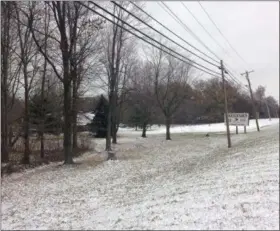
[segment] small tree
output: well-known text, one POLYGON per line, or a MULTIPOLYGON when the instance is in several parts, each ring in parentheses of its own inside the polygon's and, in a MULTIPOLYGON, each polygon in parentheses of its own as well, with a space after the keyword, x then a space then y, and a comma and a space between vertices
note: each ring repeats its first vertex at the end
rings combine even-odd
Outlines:
POLYGON ((129 95, 129 102, 131 109, 131 116, 130 121, 135 123, 136 126, 139 125, 142 127, 142 137, 146 139, 146 132, 148 124, 150 124, 153 117, 155 113, 156 106, 156 101, 154 93, 153 84, 152 72, 151 71, 152 67, 146 62, 140 63, 142 62, 138 61, 134 71, 134 75, 131 79, 131 91, 129 95))
MULTIPOLYGON (((42 124, 44 125, 43 130, 49 133, 53 133, 56 134, 60 132, 58 128, 61 128, 63 123, 62 118, 61 120, 62 114, 62 105, 56 105, 60 103, 57 102, 57 100, 54 100, 49 97, 45 96, 43 100, 42 99, 40 94, 36 94, 31 98, 29 106, 30 116, 30 123, 33 125, 37 126, 39 128, 38 130, 40 134, 42 128, 42 124)), ((41 156, 42 159, 45 156, 41 156)))
POLYGON ((130 110, 128 111, 129 115, 128 120, 129 125, 132 126, 136 127, 136 131, 138 126, 139 127, 141 124, 141 118, 140 111, 138 107, 134 107, 130 106, 130 110))
POLYGON ((170 128, 173 116, 184 101, 188 98, 189 94, 189 86, 188 82, 191 74, 191 63, 186 63, 179 61, 170 55, 165 55, 162 50, 152 50, 152 54, 150 54, 150 59, 152 74, 154 81, 154 91, 158 106, 163 114, 165 118, 166 132, 166 140, 171 140, 170 132, 170 128))

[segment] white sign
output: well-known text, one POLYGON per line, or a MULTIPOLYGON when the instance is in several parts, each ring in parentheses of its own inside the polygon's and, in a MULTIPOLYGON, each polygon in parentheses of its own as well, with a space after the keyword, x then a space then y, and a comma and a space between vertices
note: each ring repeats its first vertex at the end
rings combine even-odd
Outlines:
MULTIPOLYGON (((248 126, 249 124, 249 114, 247 113, 228 113, 229 125, 238 126, 248 126)), ((224 119, 226 125, 226 120, 225 115, 224 113, 224 119)))

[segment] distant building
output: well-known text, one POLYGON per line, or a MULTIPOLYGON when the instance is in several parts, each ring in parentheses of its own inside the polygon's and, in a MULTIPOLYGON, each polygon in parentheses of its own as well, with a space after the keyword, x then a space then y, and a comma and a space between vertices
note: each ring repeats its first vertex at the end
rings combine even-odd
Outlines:
POLYGON ((89 125, 92 121, 95 116, 95 114, 90 112, 85 113, 83 112, 78 112, 77 119, 77 128, 79 132, 85 131, 89 131, 89 125))

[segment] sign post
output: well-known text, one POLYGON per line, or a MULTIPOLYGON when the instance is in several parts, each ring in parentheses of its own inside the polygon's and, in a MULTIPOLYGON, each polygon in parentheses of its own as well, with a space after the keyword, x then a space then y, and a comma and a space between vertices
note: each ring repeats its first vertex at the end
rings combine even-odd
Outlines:
POLYGON ((249 114, 247 113, 228 113, 229 123, 229 125, 234 126, 248 126, 249 124, 249 114))
MULTIPOLYGON (((249 114, 247 113, 228 113, 228 121, 230 126, 236 126, 236 134, 238 134, 238 126, 244 126, 244 132, 246 135, 246 126, 250 125, 249 124, 249 114)), ((224 117, 224 119, 226 125, 226 120, 224 117)))

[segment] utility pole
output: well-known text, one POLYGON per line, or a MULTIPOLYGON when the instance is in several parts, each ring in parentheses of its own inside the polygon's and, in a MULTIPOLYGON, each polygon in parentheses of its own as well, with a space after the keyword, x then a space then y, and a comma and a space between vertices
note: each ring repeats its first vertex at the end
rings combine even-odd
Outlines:
POLYGON ((248 85, 249 89, 252 102, 253 112, 255 115, 255 117, 257 129, 258 133, 260 130, 258 121, 258 117, 255 105, 255 103, 252 90, 251 85, 251 83, 249 77, 249 73, 254 72, 254 70, 248 72, 247 70, 246 72, 241 74, 243 76, 245 73, 245 76, 248 82, 248 85))
POLYGON ((221 59, 220 63, 221 65, 219 69, 221 69, 222 80, 224 92, 224 98, 225 98, 224 100, 225 112, 226 126, 227 132, 228 148, 232 147, 231 146, 231 142, 229 126, 228 111, 227 97, 227 93, 225 83, 225 79, 224 74, 225 70, 223 65, 223 61, 221 59))
POLYGON ((271 120, 270 110, 266 99, 264 99, 264 100, 266 107, 269 119, 270 122, 271 120))

